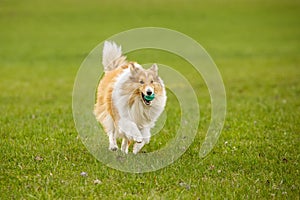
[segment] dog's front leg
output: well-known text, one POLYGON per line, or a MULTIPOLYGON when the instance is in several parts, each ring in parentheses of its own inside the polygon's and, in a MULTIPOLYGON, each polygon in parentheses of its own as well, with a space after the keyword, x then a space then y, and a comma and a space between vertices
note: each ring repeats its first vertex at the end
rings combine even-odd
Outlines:
POLYGON ((133 147, 133 153, 136 154, 140 151, 145 144, 145 143, 144 139, 142 142, 136 142, 133 147))
POLYGON ((144 127, 146 128, 142 128, 141 133, 143 137, 143 141, 141 142, 136 142, 134 145, 133 149, 133 153, 136 154, 142 149, 144 145, 149 143, 150 141, 151 134, 150 132, 150 128, 148 127, 144 127))
POLYGON ((121 119, 119 122, 119 128, 122 133, 124 133, 128 140, 133 140, 137 142, 141 142, 143 141, 143 137, 141 133, 136 124, 128 119, 121 119))
POLYGON ((143 137, 143 139, 146 145, 147 144, 151 141, 150 140, 151 136, 150 129, 149 127, 144 127, 143 129, 142 127, 141 133, 143 137))

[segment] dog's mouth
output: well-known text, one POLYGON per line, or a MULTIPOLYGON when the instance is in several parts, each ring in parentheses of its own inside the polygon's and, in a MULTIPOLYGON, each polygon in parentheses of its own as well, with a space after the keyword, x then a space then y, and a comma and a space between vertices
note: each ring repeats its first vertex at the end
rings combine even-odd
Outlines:
POLYGON ((143 92, 141 92, 141 96, 143 101, 145 105, 150 106, 152 103, 153 98, 152 100, 147 99, 146 95, 143 94, 143 92))

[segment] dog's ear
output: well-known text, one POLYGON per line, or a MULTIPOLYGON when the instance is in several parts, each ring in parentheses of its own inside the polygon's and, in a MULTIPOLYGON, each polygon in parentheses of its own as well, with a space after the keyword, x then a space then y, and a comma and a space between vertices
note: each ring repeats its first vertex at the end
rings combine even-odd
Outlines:
POLYGON ((139 70, 140 69, 133 64, 135 63, 130 63, 129 65, 130 71, 133 75, 134 74, 138 72, 139 70))
POLYGON ((156 63, 155 63, 151 66, 150 70, 154 72, 156 76, 158 73, 158 67, 156 63))

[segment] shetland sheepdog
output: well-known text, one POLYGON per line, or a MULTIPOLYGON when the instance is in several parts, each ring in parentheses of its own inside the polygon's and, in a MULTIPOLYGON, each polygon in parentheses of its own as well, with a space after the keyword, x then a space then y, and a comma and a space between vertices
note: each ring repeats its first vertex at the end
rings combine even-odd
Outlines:
POLYGON ((141 65, 136 62, 131 62, 126 60, 126 56, 122 54, 121 46, 115 45, 117 43, 105 41, 103 49, 102 63, 104 68, 104 75, 99 84, 97 92, 97 98, 94 110, 94 114, 103 127, 109 138, 109 149, 113 151, 118 151, 117 138, 122 138, 121 151, 127 154, 129 146, 133 141, 133 153, 136 154, 141 150, 144 145, 149 143, 151 135, 150 131, 154 126, 156 121, 164 109, 167 97, 164 84, 162 80, 158 75, 158 68, 157 64, 153 64, 149 69, 144 69, 141 65))

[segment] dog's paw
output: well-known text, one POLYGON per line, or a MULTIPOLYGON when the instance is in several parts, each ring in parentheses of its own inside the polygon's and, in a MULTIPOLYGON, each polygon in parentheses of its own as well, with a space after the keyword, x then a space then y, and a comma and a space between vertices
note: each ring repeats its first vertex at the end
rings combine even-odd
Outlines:
POLYGON ((118 150, 118 146, 114 145, 112 146, 111 147, 110 145, 109 150, 113 151, 117 151, 118 150))
POLYGON ((134 148, 133 150, 133 154, 136 154, 140 151, 138 149, 134 148))

